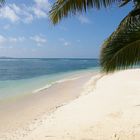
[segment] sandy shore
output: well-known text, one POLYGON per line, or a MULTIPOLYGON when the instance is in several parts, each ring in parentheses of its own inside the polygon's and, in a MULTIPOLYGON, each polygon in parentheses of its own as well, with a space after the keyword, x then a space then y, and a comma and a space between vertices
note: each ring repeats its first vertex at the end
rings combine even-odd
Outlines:
POLYGON ((96 78, 94 75, 89 81, 89 79, 84 83, 81 91, 76 89, 74 90, 77 92, 81 92, 82 96, 58 108, 54 112, 49 115, 46 113, 39 117, 36 122, 29 124, 27 128, 22 131, 18 130, 12 135, 7 135, 7 140, 11 139, 12 140, 140 140, 140 69, 133 70, 129 70, 117 72, 116 73, 104 76, 97 75, 96 78), (97 81, 96 86, 95 81, 97 81))
POLYGON ((81 95, 81 93, 84 89, 85 84, 87 83, 92 76, 96 74, 96 72, 92 72, 88 71, 86 72, 82 72, 75 74, 66 77, 47 89, 42 90, 37 93, 33 94, 20 98, 6 102, 2 103, 0 103, 0 140, 14 140, 22 138, 26 134, 32 130, 34 130, 39 125, 42 120, 39 119, 44 115, 48 115, 54 111, 61 106, 70 101, 75 99, 81 95), (32 125, 32 128, 29 128, 30 125, 32 125))

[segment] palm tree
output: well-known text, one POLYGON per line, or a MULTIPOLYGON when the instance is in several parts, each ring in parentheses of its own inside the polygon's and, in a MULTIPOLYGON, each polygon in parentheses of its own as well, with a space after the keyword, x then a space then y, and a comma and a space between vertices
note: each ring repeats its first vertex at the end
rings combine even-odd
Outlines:
POLYGON ((116 70, 123 69, 125 69, 134 65, 140 62, 140 0, 89 0, 57 0, 53 5, 50 14, 51 21, 52 21, 54 25, 58 23, 63 17, 66 17, 77 13, 78 12, 85 12, 90 8, 94 8, 99 9, 103 7, 107 8, 108 7, 115 3, 119 4, 120 8, 121 7, 132 1, 134 5, 134 9, 123 19, 118 27, 115 32, 113 32, 107 40, 103 43, 101 51, 100 60, 102 68, 103 71, 108 72, 112 72, 116 70))

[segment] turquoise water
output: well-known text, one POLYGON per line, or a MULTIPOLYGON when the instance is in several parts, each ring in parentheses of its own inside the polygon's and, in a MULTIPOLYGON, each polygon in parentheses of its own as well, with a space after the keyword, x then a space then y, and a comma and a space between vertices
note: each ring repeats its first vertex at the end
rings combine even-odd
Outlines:
POLYGON ((48 88, 49 87, 57 81, 64 79, 69 76, 76 73, 88 71, 99 70, 99 66, 98 61, 97 59, 0 59, 0 100, 6 99, 7 98, 11 98, 15 96, 19 96, 33 93, 37 93, 40 90, 44 88, 48 88))

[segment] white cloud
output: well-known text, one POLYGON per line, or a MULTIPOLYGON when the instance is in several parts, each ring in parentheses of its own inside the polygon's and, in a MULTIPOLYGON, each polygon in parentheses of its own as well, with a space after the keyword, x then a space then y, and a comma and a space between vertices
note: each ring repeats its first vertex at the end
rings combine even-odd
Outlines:
POLYGON ((21 42, 25 41, 26 38, 23 36, 22 37, 18 37, 18 40, 21 42))
POLYGON ((43 18, 47 18, 48 16, 48 14, 47 14, 50 9, 50 4, 48 0, 34 0, 34 4, 32 6, 28 6, 24 4, 18 5, 14 3, 12 4, 7 4, 4 8, 3 6, 0 10, 0 18, 7 19, 11 21, 12 22, 16 22, 31 23, 34 19, 43 18))
POLYGON ((8 5, 13 8, 12 9, 17 13, 17 14, 21 12, 20 6, 19 8, 15 3, 13 4, 8 5))
POLYGON ((25 39, 25 37, 11 37, 7 38, 7 42, 8 41, 12 43, 23 42, 25 39))
POLYGON ((50 4, 48 0, 34 0, 36 4, 36 8, 37 7, 44 10, 50 10, 51 5, 50 4))
POLYGON ((42 46, 46 44, 47 42, 47 41, 46 37, 40 35, 36 35, 29 38, 34 41, 37 45, 38 46, 42 46))
POLYGON ((12 43, 15 43, 19 40, 17 38, 11 37, 7 40, 12 43))
POLYGON ((12 5, 8 5, 11 7, 12 7, 12 8, 18 16, 19 17, 19 21, 21 21, 25 23, 28 23, 32 22, 34 18, 32 14, 29 10, 29 9, 26 5, 22 5, 18 6, 15 4, 10 4, 12 5))
POLYGON ((2 35, 0 35, 0 47, 4 48, 2 47, 8 47, 12 45, 13 46, 17 44, 22 43, 25 41, 27 42, 25 43, 34 43, 32 42, 36 43, 37 46, 42 46, 46 45, 47 41, 47 38, 45 36, 41 35, 37 35, 29 37, 24 38, 26 37, 22 36, 18 37, 6 37, 2 35))
POLYGON ((65 40, 64 38, 60 38, 59 41, 62 42, 62 45, 67 47, 71 45, 71 43, 70 42, 65 40))
POLYGON ((8 46, 12 44, 23 42, 25 39, 25 37, 6 37, 2 35, 0 35, 0 46, 4 46, 8 45, 8 46))
POLYGON ((83 15, 79 15, 78 18, 78 19, 80 22, 80 23, 84 24, 88 24, 92 22, 87 18, 87 17, 83 15))
POLYGON ((28 21, 28 22, 33 20, 32 14, 28 12, 26 8, 24 7, 26 6, 21 5, 23 6, 18 6, 15 4, 9 4, 6 6, 1 8, 0 17, 1 18, 10 20, 12 22, 24 22, 24 23, 28 21))
POLYGON ((6 41, 7 40, 4 36, 0 35, 0 45, 5 43, 6 41))
POLYGON ((34 13, 34 15, 38 18, 47 18, 47 13, 44 11, 38 8, 33 7, 32 9, 34 13))
POLYGON ((27 23, 31 23, 34 19, 33 15, 25 11, 24 14, 24 18, 22 18, 22 22, 27 23))
POLYGON ((48 11, 49 11, 51 6, 48 0, 34 0, 35 4, 34 6, 30 8, 35 16, 38 18, 47 18, 48 16, 48 11))
POLYGON ((70 42, 64 42, 64 46, 70 46, 70 42))
POLYGON ((19 20, 19 17, 18 16, 13 9, 9 6, 6 6, 0 9, 0 18, 3 18, 8 19, 13 22, 15 22, 19 20))

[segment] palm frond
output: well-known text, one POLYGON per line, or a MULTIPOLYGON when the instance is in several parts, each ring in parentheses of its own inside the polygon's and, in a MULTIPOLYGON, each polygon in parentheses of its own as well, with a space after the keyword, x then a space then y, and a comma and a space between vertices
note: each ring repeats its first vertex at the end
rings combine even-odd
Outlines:
POLYGON ((0 3, 5 3, 5 0, 0 0, 0 3))
POLYGON ((115 71, 113 70, 125 69, 132 66, 137 63, 140 62, 140 9, 134 9, 133 11, 129 13, 127 17, 122 21, 117 29, 105 42, 102 47, 100 59, 103 70, 103 71, 108 72, 115 71))
POLYGON ((130 2, 132 0, 122 0, 119 5, 119 7, 122 7, 130 2))
POLYGON ((0 0, 0 8, 5 2, 5 0, 0 0))
POLYGON ((50 16, 51 20, 53 23, 54 24, 58 23, 63 17, 67 17, 68 15, 75 14, 78 12, 87 11, 87 9, 92 8, 100 9, 101 7, 105 7, 105 8, 113 4, 114 3, 120 1, 118 0, 58 0, 53 4, 52 9, 50 12, 50 16))

